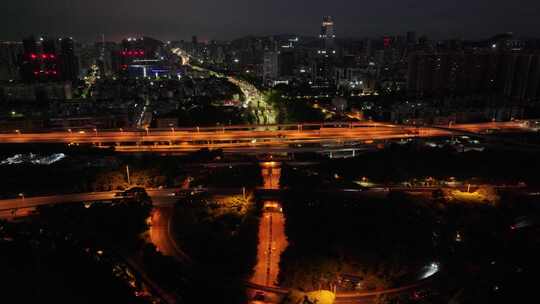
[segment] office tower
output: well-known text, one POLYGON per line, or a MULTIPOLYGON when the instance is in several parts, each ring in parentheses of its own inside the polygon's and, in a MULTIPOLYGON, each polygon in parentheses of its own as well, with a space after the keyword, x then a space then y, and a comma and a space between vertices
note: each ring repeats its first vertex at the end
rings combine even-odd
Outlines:
POLYGON ((75 54, 75 44, 73 38, 64 38, 60 40, 60 51, 59 58, 60 56, 61 76, 62 80, 69 81, 73 81, 78 79, 79 73, 79 64, 77 56, 75 54))
POLYGON ((59 79, 59 59, 57 53, 57 41, 54 39, 50 39, 40 38, 38 43, 32 36, 23 40, 23 47, 24 51, 20 63, 21 78, 26 82, 47 81, 54 81, 59 79))
POLYGON ((40 78, 44 81, 48 81, 59 80, 60 68, 60 61, 58 57, 59 43, 60 39, 47 38, 42 41, 41 67, 41 73, 40 78))
POLYGON ((22 80, 29 83, 36 81, 39 75, 40 69, 38 58, 38 50, 37 43, 34 37, 28 37, 23 40, 23 53, 20 60, 20 75, 22 80))
POLYGON ((334 21, 333 21, 331 16, 324 16, 323 19, 322 25, 321 27, 320 38, 323 42, 322 46, 323 50, 330 51, 334 50, 335 48, 335 36, 334 21))
POLYGON ((333 18, 329 16, 325 16, 322 23, 321 30, 319 37, 321 41, 321 46, 317 53, 318 57, 314 63, 312 68, 314 80, 319 80, 326 81, 332 77, 332 70, 334 63, 334 58, 336 54, 335 39, 335 30, 333 18))
POLYGON ((9 80, 18 78, 18 64, 19 56, 21 56, 23 51, 21 43, 11 42, 0 42, 0 80, 9 80))
POLYGON ((295 54, 292 50, 285 50, 283 51, 282 51, 279 57, 279 75, 282 76, 292 76, 294 73, 294 69, 296 65, 295 54))
POLYGON ((267 51, 264 53, 263 72, 263 80, 265 83, 271 80, 273 80, 277 79, 279 70, 279 52, 273 51, 267 51))

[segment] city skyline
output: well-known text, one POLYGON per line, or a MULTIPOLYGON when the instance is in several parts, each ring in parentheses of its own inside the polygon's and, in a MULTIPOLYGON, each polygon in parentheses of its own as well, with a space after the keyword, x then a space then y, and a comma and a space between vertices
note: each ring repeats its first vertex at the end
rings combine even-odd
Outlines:
POLYGON ((535 296, 535 279, 540 270, 540 179, 540 40, 539 1, 504 2, 454 1, 326 1, 182 0, 104 0, 6 1, 0 3, 0 170, 0 264, 6 283, 0 285, 1 303, 258 304, 325 304, 526 303, 535 296))
POLYGON ((395 4, 385 0, 374 3, 348 3, 341 1, 330 6, 319 0, 313 2, 297 1, 290 3, 279 1, 268 4, 238 0, 221 3, 212 3, 208 1, 189 1, 181 3, 164 0, 147 3, 140 1, 125 2, 96 0, 89 3, 75 3, 65 2, 45 3, 32 0, 19 3, 1 3, 0 40, 15 40, 33 33, 40 33, 51 36, 73 36, 82 41, 96 41, 105 33, 108 40, 117 40, 130 35, 147 35, 166 40, 188 39, 195 34, 203 41, 217 39, 227 40, 249 35, 267 35, 291 33, 308 36, 317 36, 322 16, 331 15, 336 22, 336 37, 367 37, 381 35, 391 35, 411 30, 438 39, 451 38, 482 39, 499 32, 513 32, 518 36, 529 37, 540 36, 539 23, 534 12, 540 9, 540 3, 526 0, 520 7, 501 1, 491 1, 489 5, 462 1, 435 4, 425 1, 395 4))

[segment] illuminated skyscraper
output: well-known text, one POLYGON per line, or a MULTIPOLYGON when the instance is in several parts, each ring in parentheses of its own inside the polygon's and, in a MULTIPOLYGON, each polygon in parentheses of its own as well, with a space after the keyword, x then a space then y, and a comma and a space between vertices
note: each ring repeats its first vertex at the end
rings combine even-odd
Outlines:
POLYGON ((331 16, 325 16, 322 23, 320 36, 319 36, 323 41, 323 49, 327 51, 335 49, 334 48, 334 43, 335 37, 334 24, 333 20, 331 16))
POLYGON ((58 68, 57 43, 54 39, 39 38, 39 44, 32 36, 23 40, 23 46, 24 52, 20 64, 21 77, 25 82, 46 81, 54 81, 58 80, 59 74, 58 68))
POLYGON ((321 30, 319 37, 321 41, 320 49, 317 51, 318 57, 313 68, 313 79, 326 81, 331 78, 332 68, 334 64, 334 60, 336 55, 335 38, 335 33, 334 22, 331 16, 325 16, 322 23, 321 30))

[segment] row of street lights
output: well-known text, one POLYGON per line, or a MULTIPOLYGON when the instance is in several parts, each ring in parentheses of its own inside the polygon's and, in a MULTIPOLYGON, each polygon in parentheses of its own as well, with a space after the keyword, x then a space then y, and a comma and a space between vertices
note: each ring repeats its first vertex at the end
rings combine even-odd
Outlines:
MULTIPOLYGON (((150 130, 148 127, 145 127, 144 129, 146 133, 147 136, 149 136, 150 130)), ((93 133, 94 131, 95 136, 98 136, 98 130, 97 128, 93 128, 93 133)), ((172 134, 175 134, 175 128, 173 127, 170 128, 172 134)), ((69 129, 68 127, 67 132, 72 133, 73 133, 73 131, 70 127, 69 129)), ((200 134, 200 127, 197 126, 196 129, 198 134, 199 132, 200 134)), ((83 134, 86 133, 84 130, 82 130, 77 133, 83 134)), ((19 130, 15 130, 15 133, 20 134, 21 134, 21 131, 19 130)), ((124 132, 123 128, 119 128, 119 130, 122 134, 124 132)), ((223 131, 224 133, 225 129, 223 126, 223 131)))
MULTIPOLYGON (((303 131, 303 124, 298 124, 297 127, 298 131, 303 131)), ((95 136, 98 136, 98 128, 93 128, 92 131, 93 131, 95 136)), ((147 136, 149 136, 150 130, 150 128, 146 127, 144 129, 146 133, 147 136)), ((170 128, 172 134, 175 134, 176 128, 175 130, 175 126, 170 128)), ((19 135, 23 133, 22 132, 18 129, 13 131, 19 135)), ((83 130, 76 132, 80 134, 84 134, 87 133, 83 130)), ((68 133, 73 133, 73 129, 69 128, 67 130, 68 133)), ((197 133, 200 133, 200 128, 198 125, 196 128, 197 133)), ((124 129, 123 128, 119 128, 120 133, 124 133, 124 129)), ((350 128, 354 128, 352 124, 348 124, 349 129, 350 128)), ((225 126, 222 127, 222 132, 225 133, 225 126)), ((324 124, 320 124, 320 129, 322 129, 324 124)))

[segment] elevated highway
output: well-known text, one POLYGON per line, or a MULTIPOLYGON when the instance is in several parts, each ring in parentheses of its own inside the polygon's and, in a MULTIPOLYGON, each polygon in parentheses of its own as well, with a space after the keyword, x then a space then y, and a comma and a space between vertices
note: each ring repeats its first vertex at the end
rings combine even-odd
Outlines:
POLYGON ((477 124, 464 124, 447 127, 420 127, 369 122, 352 123, 348 122, 318 123, 270 125, 265 126, 249 125, 219 127, 164 129, 106 130, 88 129, 26 133, 19 130, 7 133, 0 133, 0 143, 44 143, 89 144, 104 148, 114 147, 117 152, 190 152, 199 150, 203 148, 216 149, 222 149, 226 152, 237 153, 250 153, 312 151, 319 152, 338 151, 348 147, 360 148, 364 145, 372 146, 378 142, 390 140, 398 140, 417 137, 425 138, 465 134, 483 134, 487 131, 493 129, 511 132, 529 130, 520 122, 500 122, 477 124))

